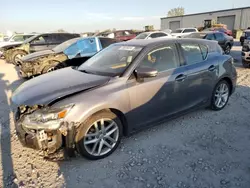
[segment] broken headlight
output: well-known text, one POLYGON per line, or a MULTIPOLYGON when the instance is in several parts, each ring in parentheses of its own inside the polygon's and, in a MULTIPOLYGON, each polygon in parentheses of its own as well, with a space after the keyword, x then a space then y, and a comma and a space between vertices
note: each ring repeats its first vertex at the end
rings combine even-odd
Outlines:
POLYGON ((74 105, 71 104, 71 105, 64 106, 59 108, 44 108, 36 111, 31 114, 27 115, 24 119, 23 124, 26 128, 34 128, 41 129, 39 128, 48 129, 55 129, 59 128, 60 124, 64 119, 74 105))

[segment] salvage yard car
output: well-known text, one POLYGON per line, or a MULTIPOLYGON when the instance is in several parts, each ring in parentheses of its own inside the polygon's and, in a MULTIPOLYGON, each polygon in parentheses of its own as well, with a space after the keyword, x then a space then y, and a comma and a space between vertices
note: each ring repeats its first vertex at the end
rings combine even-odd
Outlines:
POLYGON ((181 38, 192 33, 197 32, 198 32, 198 29, 196 28, 178 28, 180 29, 176 29, 176 30, 171 32, 171 35, 176 38, 181 38))
MULTIPOLYGON (((7 38, 3 41, 0 42, 0 48, 7 45, 14 44, 20 44, 24 41, 33 36, 35 35, 33 34, 15 34, 11 36, 12 37, 7 38)), ((0 52, 0 57, 4 56, 3 55, 3 53, 1 50, 0 52)))
POLYGON ((119 41, 127 41, 132 39, 136 37, 136 34, 129 30, 116 30, 118 31, 114 31, 105 33, 103 33, 96 36, 101 36, 111 38, 117 39, 115 40, 119 41))
POLYGON ((246 40, 245 38, 244 44, 242 48, 242 63, 243 67, 248 68, 250 68, 250 35, 246 40))
POLYGON ((201 107, 208 107, 217 111, 222 110, 228 102, 230 96, 235 90, 237 75, 232 56, 224 55, 217 42, 197 39, 154 39, 150 40, 134 40, 113 44, 98 53, 76 69, 69 67, 40 76, 23 83, 13 94, 12 101, 18 106, 15 118, 16 131, 19 139, 24 146, 42 150, 47 157, 59 154, 62 148, 68 151, 77 151, 86 158, 94 160, 103 158, 111 154, 118 146, 123 135, 127 135, 131 133, 176 116, 201 107))
POLYGON ((133 39, 147 39, 160 38, 164 37, 167 38, 171 38, 173 37, 169 34, 161 31, 156 31, 152 32, 145 32, 138 35, 133 39))
POLYGON ((51 50, 46 50, 38 52, 33 53, 25 56, 19 61, 20 76, 24 78, 28 78, 53 71, 59 69, 70 66, 78 66, 80 65, 99 51, 116 42, 116 40, 114 39, 102 37, 88 37, 86 38, 74 38, 67 41, 57 46, 51 50))
POLYGON ((246 30, 245 30, 240 38, 241 46, 245 45, 244 44, 245 39, 249 38, 250 36, 250 29, 246 30))
POLYGON ((187 38, 197 38, 201 39, 214 40, 218 42, 218 43, 221 47, 224 50, 225 54, 230 54, 232 48, 234 43, 234 41, 233 37, 227 35, 223 33, 215 31, 206 31, 208 32, 203 32, 193 33, 186 36, 184 37, 187 38))
POLYGON ((29 38, 22 43, 16 44, 11 44, 3 46, 0 49, 3 53, 3 55, 6 59, 7 62, 17 65, 22 57, 28 54, 39 51, 44 50, 51 49, 60 44, 68 40, 73 38, 80 37, 80 34, 68 33, 46 33, 42 34, 39 34, 29 38))

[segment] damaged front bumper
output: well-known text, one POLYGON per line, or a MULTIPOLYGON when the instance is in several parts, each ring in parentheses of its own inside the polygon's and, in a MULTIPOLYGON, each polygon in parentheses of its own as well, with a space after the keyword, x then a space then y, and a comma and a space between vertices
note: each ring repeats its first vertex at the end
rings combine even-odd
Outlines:
POLYGON ((28 78, 41 74, 41 71, 39 65, 36 65, 39 63, 35 62, 22 62, 22 60, 18 66, 19 68, 19 75, 23 78, 28 78))
POLYGON ((27 128, 24 124, 23 122, 24 116, 22 118, 19 110, 17 110, 15 117, 16 121, 15 123, 16 133, 21 143, 24 147, 26 147, 42 151, 43 152, 43 156, 49 159, 65 159, 65 158, 74 156, 75 147, 74 143, 75 133, 75 129, 76 125, 73 123, 61 122, 59 129, 55 130, 43 129, 35 129, 27 128))

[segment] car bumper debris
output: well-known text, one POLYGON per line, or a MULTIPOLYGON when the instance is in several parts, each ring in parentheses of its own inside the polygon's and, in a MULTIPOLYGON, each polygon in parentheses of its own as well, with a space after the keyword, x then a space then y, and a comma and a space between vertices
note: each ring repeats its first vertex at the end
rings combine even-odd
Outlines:
POLYGON ((64 160, 70 157, 75 156, 75 150, 74 139, 76 131, 75 128, 77 123, 71 122, 73 123, 63 122, 60 124, 60 128, 55 130, 43 129, 39 129, 35 128, 33 129, 27 128, 23 122, 25 114, 21 114, 20 110, 18 109, 15 115, 15 123, 16 133, 21 143, 25 147, 31 148, 33 149, 42 151, 44 158, 51 160, 64 160))

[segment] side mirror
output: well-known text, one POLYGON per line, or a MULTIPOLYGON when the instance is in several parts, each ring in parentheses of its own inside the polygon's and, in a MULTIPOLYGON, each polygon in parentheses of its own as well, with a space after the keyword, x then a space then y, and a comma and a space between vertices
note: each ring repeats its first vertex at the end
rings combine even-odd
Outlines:
POLYGON ((152 39, 153 38, 149 36, 148 39, 152 39))
POLYGON ((135 71, 136 77, 139 78, 146 78, 153 77, 157 76, 158 72, 156 69, 150 67, 146 67, 147 66, 143 67, 138 67, 135 71))

